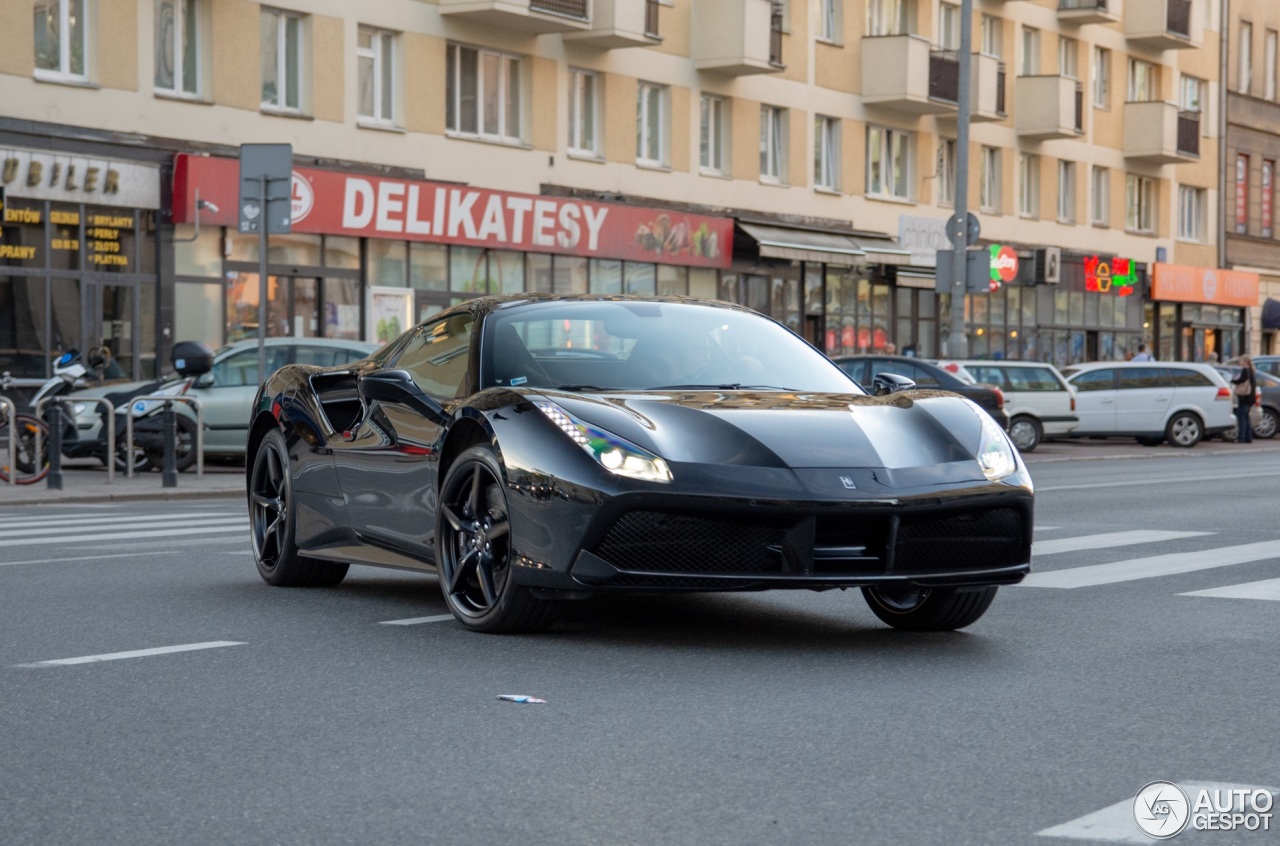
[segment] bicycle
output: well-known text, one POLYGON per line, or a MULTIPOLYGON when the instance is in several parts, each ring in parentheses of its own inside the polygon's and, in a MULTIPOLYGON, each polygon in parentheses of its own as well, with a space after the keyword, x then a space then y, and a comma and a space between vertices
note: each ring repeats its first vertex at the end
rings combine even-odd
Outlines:
MULTIPOLYGON (((9 483, 11 473, 15 474, 14 482, 20 485, 32 484, 43 480, 50 470, 49 453, 50 434, 48 425, 33 415, 19 413, 14 415, 14 467, 8 466, 9 418, 0 418, 0 483, 9 483), (37 460, 36 449, 37 440, 40 445, 40 454, 37 460)), ((14 386, 10 373, 6 372, 0 378, 0 394, 4 394, 14 386)))

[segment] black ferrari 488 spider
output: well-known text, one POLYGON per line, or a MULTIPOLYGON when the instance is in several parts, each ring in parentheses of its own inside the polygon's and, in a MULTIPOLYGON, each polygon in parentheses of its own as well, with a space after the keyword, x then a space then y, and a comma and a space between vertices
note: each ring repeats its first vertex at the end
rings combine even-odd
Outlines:
POLYGON ((247 477, 253 547, 260 576, 273 585, 337 585, 352 562, 436 572, 447 607, 464 626, 482 632, 530 631, 549 626, 562 602, 608 591, 724 591, 859 588, 879 619, 904 630, 951 630, 973 623, 987 610, 999 585, 1018 583, 1029 570, 1033 501, 1031 480, 1016 450, 992 418, 969 400, 944 392, 918 391, 904 378, 886 374, 869 394, 792 330, 755 312, 725 303, 693 299, 526 295, 469 300, 414 327, 365 360, 337 367, 285 366, 261 386, 250 422, 247 477))

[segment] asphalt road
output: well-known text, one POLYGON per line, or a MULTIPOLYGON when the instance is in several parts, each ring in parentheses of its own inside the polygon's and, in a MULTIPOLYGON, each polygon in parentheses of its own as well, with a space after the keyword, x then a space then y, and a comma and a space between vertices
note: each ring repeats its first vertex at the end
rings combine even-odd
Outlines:
MULTIPOLYGON (((1044 844, 1147 842, 1131 820, 1133 794, 1153 779, 1280 788, 1275 656, 1280 617, 1280 451, 1238 447, 1159 452, 1160 459, 1056 460, 1052 447, 1036 455, 1037 531, 1032 584, 1003 589, 986 616, 965 633, 918 636, 886 630, 853 592, 605 598, 572 605, 564 622, 545 636, 503 637, 469 634, 447 619, 433 578, 358 568, 335 590, 270 589, 254 573, 240 501, 8 507, 0 516, 0 844, 673 844, 1044 844), (203 648, 75 664, 40 662, 193 645, 203 648), (547 704, 503 703, 498 694, 532 694, 547 704)), ((1269 834, 1186 833, 1176 843, 1276 842, 1269 834)))

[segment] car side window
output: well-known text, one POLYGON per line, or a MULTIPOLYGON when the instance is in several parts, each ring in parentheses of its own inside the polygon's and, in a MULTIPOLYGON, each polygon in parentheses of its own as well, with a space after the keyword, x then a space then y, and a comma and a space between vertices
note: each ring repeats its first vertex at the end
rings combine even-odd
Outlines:
POLYGON ((1153 389, 1171 387, 1171 381, 1167 375, 1170 369, 1151 367, 1139 367, 1135 368, 1127 368, 1120 370, 1120 389, 1153 389))
MULTIPOLYGON (((966 365, 966 368, 978 382, 992 384, 1003 388, 1007 388, 1005 374, 1000 367, 985 365, 966 365)), ((1029 388, 1018 386, 1018 378, 1022 375, 1017 368, 1009 374, 1009 379, 1013 384, 1013 388, 1017 390, 1027 390, 1029 388)))
MULTIPOLYGON (((246 349, 228 356, 215 364, 212 369, 213 386, 222 387, 257 386, 262 382, 258 375, 258 349, 246 349)), ((273 373, 287 363, 288 347, 267 347, 266 352, 266 361, 268 373, 273 373)))
POLYGON ((838 366, 856 382, 861 385, 867 384, 865 377, 866 362, 862 360, 847 361, 840 362, 838 366))
POLYGON ((337 348, 314 346, 299 346, 295 352, 295 363, 305 365, 328 367, 346 362, 345 351, 337 348))
POLYGON ((421 326, 396 360, 394 366, 409 372, 418 386, 428 395, 436 398, 449 399, 465 396, 472 380, 470 372, 473 316, 463 312, 421 326))
POLYGON ((1050 369, 1039 367, 1011 367, 1006 372, 1013 391, 1026 392, 1056 392, 1066 390, 1050 369))
POLYGON ((1175 387, 1212 387, 1213 383, 1207 376, 1194 370, 1178 368, 1164 368, 1167 377, 1175 387))
POLYGON ((1072 382, 1078 392, 1109 390, 1114 389, 1114 369, 1101 369, 1082 373, 1072 382))

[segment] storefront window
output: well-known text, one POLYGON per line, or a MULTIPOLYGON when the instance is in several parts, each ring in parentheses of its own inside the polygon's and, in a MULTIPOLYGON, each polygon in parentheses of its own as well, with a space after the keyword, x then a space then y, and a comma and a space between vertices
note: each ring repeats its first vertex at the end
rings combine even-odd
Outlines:
POLYGON ((549 293, 553 290, 552 255, 540 253, 528 253, 525 255, 526 267, 525 273, 526 279, 526 290, 549 293))
POLYGON ((688 293, 692 296, 711 299, 716 297, 718 281, 718 272, 711 268, 688 268, 688 293))
POLYGON ((689 269, 684 267, 671 265, 657 265, 657 294, 664 296, 689 294, 689 269))
POLYGON ((594 294, 621 294, 623 290, 622 285, 622 262, 618 260, 596 259, 590 259, 590 291, 594 294))
POLYGON ((132 211, 115 208, 90 206, 85 208, 85 269, 97 273, 135 273, 140 272, 137 262, 137 238, 135 215, 132 211))
POLYGON ((192 340, 202 342, 216 348, 223 344, 223 320, 222 285, 218 283, 201 283, 179 282, 175 284, 174 305, 174 341, 192 340))
MULTIPOLYGON (((49 353, 57 353, 73 348, 85 349, 87 341, 82 335, 82 321, 81 285, 77 280, 55 279, 49 282, 49 333, 50 345, 46 348, 49 353)), ((104 304, 103 320, 108 323, 121 314, 114 303, 104 304)), ((110 328, 105 328, 102 334, 110 336, 110 328)), ((42 319, 39 325, 42 329, 45 323, 42 319)), ((133 313, 130 304, 129 317, 133 313)))
POLYGON ((588 260, 584 257, 557 255, 553 259, 554 282, 553 292, 557 294, 577 294, 588 293, 588 273, 587 264, 588 260))
MULTIPOLYGON (((368 265, 367 280, 370 285, 393 287, 403 287, 408 284, 407 269, 407 254, 409 245, 405 242, 379 239, 368 239, 368 265)), ((326 258, 330 257, 326 249, 326 258)))
POLYGON ((447 246, 414 242, 409 244, 410 280, 411 287, 419 290, 442 291, 448 290, 448 250, 447 246))
POLYGON ((490 250, 488 258, 489 262, 489 274, 491 281, 490 292, 496 294, 519 293, 525 291, 524 264, 523 254, 515 251, 490 250))
POLYGON ((195 234, 192 226, 180 226, 175 229, 175 243, 174 247, 175 273, 180 276, 219 277, 222 269, 221 229, 206 227, 201 229, 199 236, 195 241, 183 241, 195 234))
POLYGON ((463 292, 474 295, 482 295, 489 292, 489 284, 486 251, 482 248, 452 246, 449 251, 450 289, 455 292, 463 292))
POLYGON ((46 292, 43 279, 26 277, 0 277, 0 370, 7 370, 17 377, 32 378, 46 375, 44 332, 46 324, 46 292))
POLYGON ((328 278, 323 280, 323 337, 356 340, 361 339, 360 315, 361 311, 359 298, 360 284, 356 279, 328 278))
MULTIPOLYGON (((358 238, 343 236, 324 236, 324 264, 328 267, 351 269, 358 269, 360 260, 360 243, 358 238)), ((374 239, 370 239, 370 244, 376 243, 374 239)))
POLYGON ((51 226, 51 236, 49 256, 49 266, 56 270, 80 270, 80 256, 82 241, 82 218, 79 205, 61 204, 51 204, 49 214, 51 226))
POLYGON ((806 315, 822 315, 822 275, 820 266, 807 265, 805 269, 804 284, 804 307, 806 315))
POLYGON ((651 296, 657 293, 657 267, 653 264, 627 261, 624 267, 624 281, 625 289, 628 294, 651 296))

